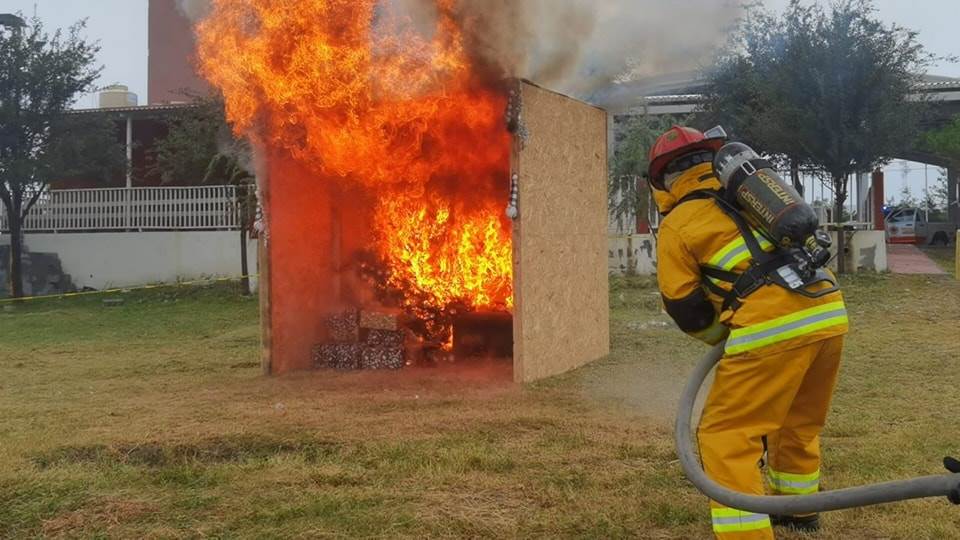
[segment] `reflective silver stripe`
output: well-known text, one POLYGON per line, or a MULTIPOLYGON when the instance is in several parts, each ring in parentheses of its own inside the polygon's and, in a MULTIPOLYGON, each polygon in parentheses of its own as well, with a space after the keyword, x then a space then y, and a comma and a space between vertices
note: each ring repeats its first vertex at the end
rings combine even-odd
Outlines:
POLYGON ((729 270, 727 266, 729 262, 746 251, 748 251, 748 247, 744 244, 735 249, 729 253, 717 263, 718 267, 724 270, 729 270))
MULTIPOLYGON (((728 253, 718 261, 715 262, 711 260, 711 264, 723 270, 729 271, 736 267, 741 262, 744 260, 743 256, 749 254, 749 248, 742 237, 736 241, 739 245, 728 253)), ((767 251, 773 247, 773 244, 755 230, 753 233, 763 251, 767 251)))
POLYGON ((795 330, 823 321, 839 317, 845 317, 847 313, 845 308, 838 309, 814 315, 794 321, 762 331, 743 336, 733 337, 727 342, 727 349, 734 347, 754 342, 759 341, 795 330))
POLYGON ((731 525, 745 523, 752 523, 766 520, 770 517, 765 514, 746 514, 739 517, 713 517, 713 525, 731 525))
POLYGON ((785 480, 777 478, 772 478, 772 483, 777 487, 785 487, 801 489, 817 487, 821 481, 818 480, 814 480, 802 482, 800 481, 793 481, 785 480))

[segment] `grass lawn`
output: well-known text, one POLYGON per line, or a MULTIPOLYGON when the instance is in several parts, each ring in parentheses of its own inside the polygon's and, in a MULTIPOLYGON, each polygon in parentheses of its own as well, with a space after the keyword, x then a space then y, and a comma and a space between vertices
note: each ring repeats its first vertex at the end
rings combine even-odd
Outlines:
POLYGON ((945 271, 952 276, 956 276, 956 258, 957 250, 956 246, 941 246, 921 246, 921 250, 939 265, 945 271))
MULTIPOLYGON (((674 404, 687 372, 703 349, 679 333, 659 312, 648 280, 615 280, 611 291, 613 355, 575 373, 524 388, 482 369, 371 374, 305 373, 271 379, 259 375, 257 305, 219 288, 173 289, 127 294, 123 306, 105 307, 98 297, 38 301, 0 314, 0 537, 78 537, 139 538, 454 537, 707 538, 710 533, 706 501, 682 477, 673 451, 671 428, 674 404)), ((825 442, 825 483, 831 488, 940 472, 939 459, 958 453, 960 283, 946 277, 880 275, 846 280, 853 329, 825 442)), ((829 514, 822 538, 960 538, 960 510, 939 499, 829 514)))

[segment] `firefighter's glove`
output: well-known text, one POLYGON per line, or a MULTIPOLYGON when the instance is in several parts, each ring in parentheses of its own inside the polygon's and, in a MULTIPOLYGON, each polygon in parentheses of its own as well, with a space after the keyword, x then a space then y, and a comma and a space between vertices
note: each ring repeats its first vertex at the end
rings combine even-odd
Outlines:
POLYGON ((713 346, 723 341, 729 334, 729 328, 718 321, 720 320, 716 320, 707 328, 698 332, 691 333, 691 335, 701 341, 713 346))

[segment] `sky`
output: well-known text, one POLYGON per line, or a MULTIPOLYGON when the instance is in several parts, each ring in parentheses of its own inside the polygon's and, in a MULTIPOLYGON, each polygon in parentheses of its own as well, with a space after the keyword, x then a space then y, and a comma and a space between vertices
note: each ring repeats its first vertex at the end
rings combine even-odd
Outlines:
MULTIPOLYGON (((86 17, 88 25, 84 32, 90 40, 100 40, 101 50, 99 61, 105 67, 98 85, 125 84, 145 102, 147 87, 147 0, 0 0, 0 13, 20 12, 29 17, 35 13, 49 30, 68 26, 86 17)), ((960 56, 960 41, 957 37, 956 26, 957 0, 875 0, 879 16, 888 22, 894 22, 919 32, 919 39, 930 52, 943 56, 954 55, 960 56)), ((887 193, 896 196, 904 184, 903 165, 896 162, 887 173, 887 193)), ((931 70, 931 74, 960 77, 960 63, 941 62, 931 70)), ((914 170, 907 174, 916 196, 923 186, 923 165, 909 164, 914 170)), ((78 107, 96 107, 96 97, 91 95, 79 99, 78 107)), ((766 6, 780 11, 790 0, 766 0, 766 6)))
MULTIPOLYGON (((101 50, 99 61, 105 68, 97 86, 104 86, 117 83, 126 85, 139 96, 141 104, 145 102, 147 87, 147 0, 0 0, 0 13, 21 13, 27 17, 38 16, 48 31, 67 27, 85 18, 88 23, 84 33, 88 39, 100 41, 101 50)), ((83 108, 96 106, 95 96, 84 96, 76 106, 83 108)))
MULTIPOLYGON (((147 86, 147 0, 0 0, 0 12, 21 12, 27 16, 37 14, 48 29, 63 28, 86 17, 88 26, 84 33, 91 39, 101 41, 100 61, 105 68, 99 84, 104 85, 116 83, 126 84, 144 100, 147 86)), ((930 51, 940 55, 960 54, 960 42, 957 38, 955 16, 957 0, 876 0, 879 15, 884 19, 919 31, 921 41, 930 51)), ((960 64, 942 62, 932 70, 933 74, 960 77, 960 64)), ((766 0, 767 7, 781 10, 790 0, 766 0)))

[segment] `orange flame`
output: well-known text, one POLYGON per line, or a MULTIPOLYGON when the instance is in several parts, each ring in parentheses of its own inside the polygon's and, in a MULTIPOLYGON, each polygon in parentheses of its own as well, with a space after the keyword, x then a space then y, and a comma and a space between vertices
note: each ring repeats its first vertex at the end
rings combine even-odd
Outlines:
POLYGON ((285 155, 306 167, 320 181, 339 181, 368 191, 376 201, 370 220, 378 254, 389 269, 388 285, 403 291, 408 308, 422 303, 441 310, 457 302, 473 308, 512 307, 511 226, 502 213, 508 198, 510 141, 503 119, 507 101, 501 87, 484 75, 465 49, 463 32, 451 14, 456 0, 434 0, 437 14, 431 36, 426 36, 409 21, 393 15, 377 0, 214 0, 212 14, 198 26, 198 50, 202 74, 224 94, 228 119, 238 134, 252 135, 272 150, 269 155, 285 155))

